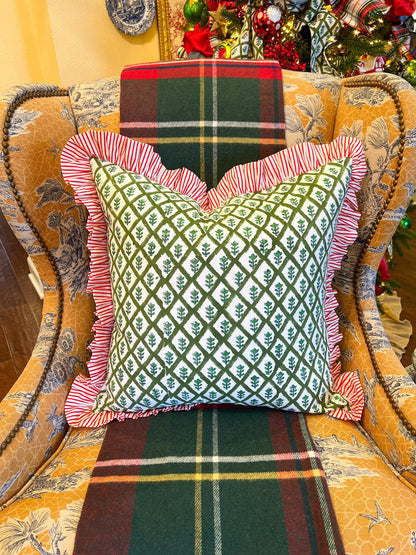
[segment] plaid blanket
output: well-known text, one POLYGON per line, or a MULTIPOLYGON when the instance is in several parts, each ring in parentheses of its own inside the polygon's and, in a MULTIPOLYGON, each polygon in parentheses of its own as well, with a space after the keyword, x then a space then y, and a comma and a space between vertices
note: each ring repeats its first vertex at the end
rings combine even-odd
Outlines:
POLYGON ((381 14, 386 14, 389 8, 383 0, 334 0, 331 4, 332 11, 343 23, 356 28, 370 30, 370 29, 365 20, 370 13, 376 10, 381 14))
POLYGON ((162 158, 162 163, 169 169, 187 167, 207 183, 209 188, 215 186, 224 173, 234 166, 263 158, 285 147, 283 98, 281 70, 275 61, 261 60, 257 61, 241 60, 191 59, 186 61, 146 64, 126 67, 121 73, 120 122, 121 134, 153 145, 162 158))
POLYGON ((310 554, 344 553, 319 456, 315 450, 302 414, 256 408, 212 405, 188 412, 165 413, 154 417, 110 423, 90 481, 77 533, 74 553, 80 555, 133 554, 267 554, 310 554))

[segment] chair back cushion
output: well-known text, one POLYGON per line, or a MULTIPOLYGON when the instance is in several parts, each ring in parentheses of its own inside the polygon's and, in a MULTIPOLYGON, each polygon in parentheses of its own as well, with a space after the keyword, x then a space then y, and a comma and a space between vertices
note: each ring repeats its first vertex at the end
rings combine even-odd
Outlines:
POLYGON ((126 67, 121 74, 120 91, 120 132, 124 135, 152 145, 161 156, 167 168, 187 167, 207 183, 208 188, 214 187, 227 171, 236 165, 254 161, 275 153, 285 147, 283 95, 281 69, 275 61, 198 59, 186 61, 144 64, 126 67))

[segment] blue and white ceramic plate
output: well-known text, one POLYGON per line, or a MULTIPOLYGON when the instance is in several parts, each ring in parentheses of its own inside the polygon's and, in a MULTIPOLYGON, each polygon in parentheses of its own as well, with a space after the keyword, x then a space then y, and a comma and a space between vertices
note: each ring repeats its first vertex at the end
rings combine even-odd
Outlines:
POLYGON ((150 27, 154 19, 156 11, 155 0, 106 0, 106 6, 107 12, 111 20, 115 27, 124 33, 130 35, 137 35, 146 32, 150 27))

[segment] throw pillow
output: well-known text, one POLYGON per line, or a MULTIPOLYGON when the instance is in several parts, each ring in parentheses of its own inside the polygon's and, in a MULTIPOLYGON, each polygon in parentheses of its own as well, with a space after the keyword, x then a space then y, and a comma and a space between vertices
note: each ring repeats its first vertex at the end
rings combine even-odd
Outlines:
MULTIPOLYGON (((330 317, 336 305, 333 293, 328 294, 329 282, 349 242, 355 238, 358 216, 349 184, 352 171, 355 190, 364 171, 362 149, 354 140, 340 141, 332 147, 332 162, 279 183, 276 169, 282 161, 286 174, 296 174, 292 167, 294 158, 275 155, 262 161, 233 169, 209 194, 191 171, 167 171, 150 147, 109 134, 90 131, 90 136, 70 142, 61 157, 64 175, 90 210, 90 248, 92 252, 91 288, 97 301, 101 295, 97 283, 104 278, 107 298, 97 312, 96 332, 107 339, 96 341, 95 359, 105 359, 106 368, 87 379, 79 376, 67 401, 67 416, 73 425, 98 425, 115 417, 138 416, 206 402, 236 403, 310 412, 327 412, 342 418, 359 418, 362 406, 362 391, 355 374, 339 374, 337 334, 330 317), (349 215, 353 226, 343 225, 343 250, 333 240, 341 219, 349 215), (77 156, 92 139, 87 149, 93 171, 81 168, 77 156), (333 156, 344 142, 342 150, 356 151, 354 164, 346 157, 333 156), (103 273, 110 261, 110 281, 103 273), (105 143, 106 156, 96 154, 105 143), (83 184, 79 187, 79 172, 84 173, 83 184), (101 240, 108 233, 108 245, 101 240)), ((328 149, 302 145, 297 148, 297 156, 310 150, 328 154, 328 149)))

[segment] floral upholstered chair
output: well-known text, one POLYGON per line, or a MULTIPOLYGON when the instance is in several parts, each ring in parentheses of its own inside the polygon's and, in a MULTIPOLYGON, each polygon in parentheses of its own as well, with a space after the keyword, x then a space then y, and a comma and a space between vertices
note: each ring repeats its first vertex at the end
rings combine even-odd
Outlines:
MULTIPOLYGON (((87 291, 89 257, 86 207, 75 203, 74 192, 61 173, 61 153, 71 136, 93 131, 120 133, 120 80, 115 78, 74 85, 65 90, 45 83, 16 87, 4 93, 0 101, 3 138, 0 171, 0 207, 20 242, 34 261, 44 287, 43 318, 36 347, 25 369, 0 406, 0 553, 72 553, 77 527, 93 468, 106 433, 106 427, 68 426, 64 406, 72 384, 77 375, 86 375, 94 318, 94 298, 87 291)), ((361 140, 367 168, 358 195, 360 218, 358 236, 341 263, 334 280, 337 291, 342 373, 358 374, 364 393, 364 408, 360 421, 339 419, 327 414, 307 414, 306 421, 323 468, 346 553, 416 553, 416 387, 394 354, 382 327, 374 295, 377 267, 412 196, 416 178, 416 93, 404 80, 389 74, 366 75, 342 80, 331 76, 282 71, 286 149, 307 142, 317 145, 328 144, 339 136, 361 140)))

